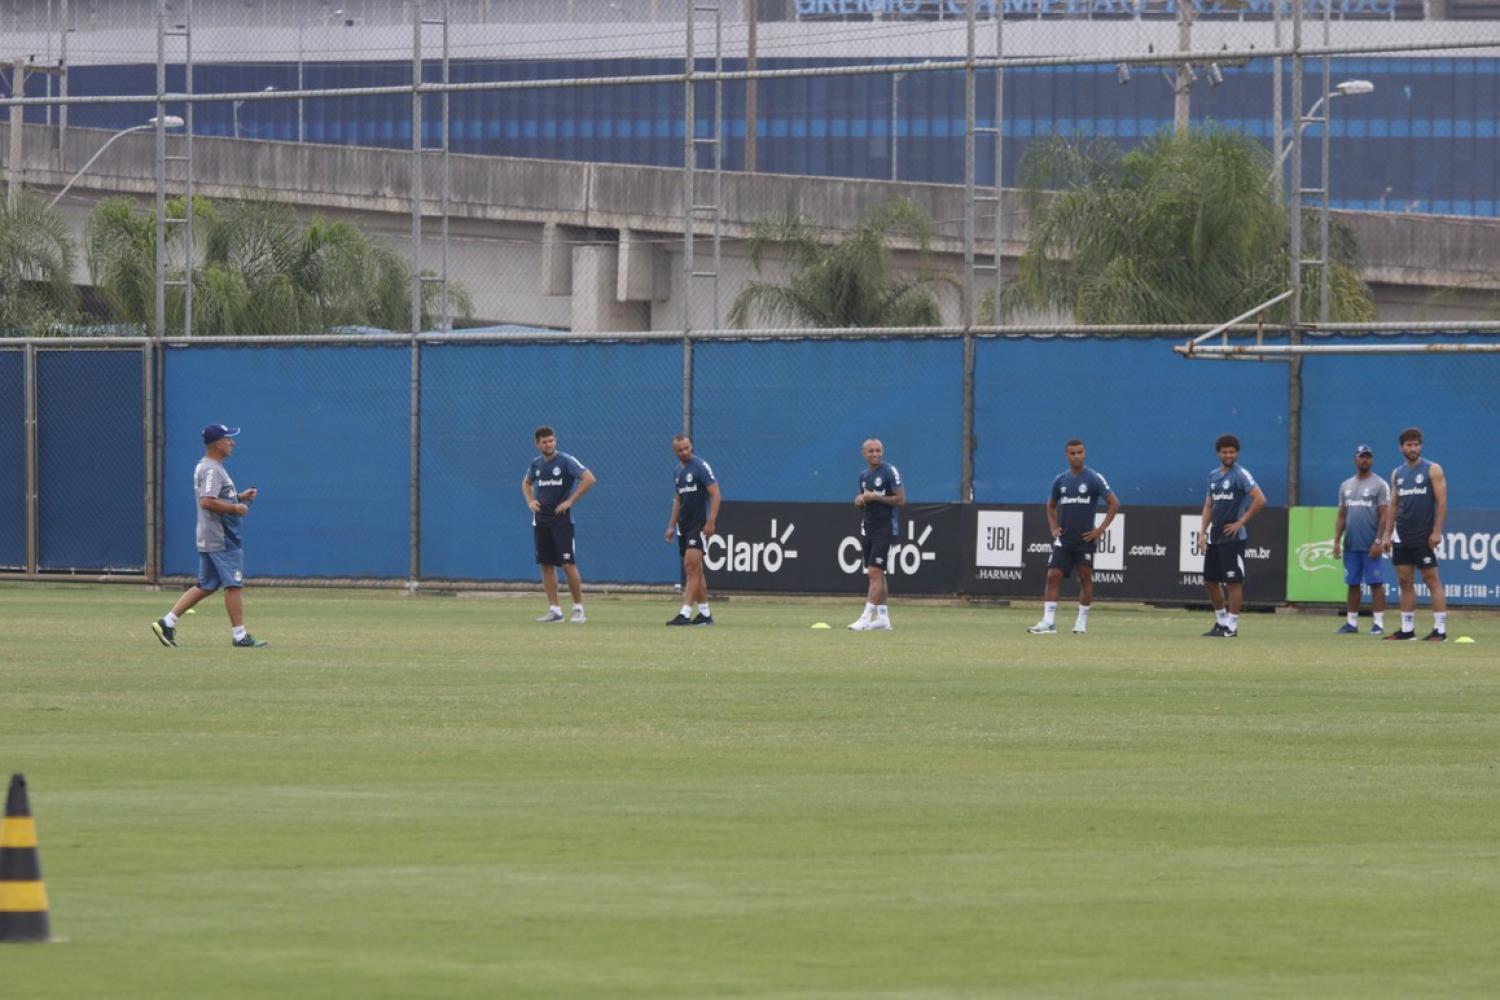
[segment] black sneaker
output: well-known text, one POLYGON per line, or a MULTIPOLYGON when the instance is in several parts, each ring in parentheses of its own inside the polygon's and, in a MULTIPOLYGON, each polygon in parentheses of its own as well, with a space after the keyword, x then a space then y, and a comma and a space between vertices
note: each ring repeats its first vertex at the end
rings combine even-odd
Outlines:
POLYGON ((1221 631, 1220 637, 1225 638, 1237 638, 1238 634, 1237 629, 1231 630, 1226 628, 1221 631))
POLYGON ((1201 634, 1205 637, 1215 637, 1213 638, 1223 637, 1226 631, 1224 627, 1220 624, 1216 623, 1211 629, 1201 634))
POLYGON ((714 625, 714 619, 709 615, 699 613, 692 619, 691 624, 695 626, 710 626, 714 625))
POLYGON ((1417 638, 1414 631, 1398 631, 1384 636, 1382 641, 1411 641, 1417 638))
POLYGON ((177 644, 175 640, 175 628, 165 624, 165 619, 159 619, 151 624, 151 629, 163 646, 176 648, 177 644))
POLYGON ((1422 641, 1435 642, 1442 642, 1446 641, 1447 637, 1445 632, 1440 632, 1434 628, 1430 633, 1423 637, 1422 641))
POLYGON ((694 622, 685 615, 680 613, 664 624, 668 626, 689 626, 694 622))
POLYGON ((244 637, 237 639, 232 639, 232 645, 236 647, 245 648, 262 648, 269 645, 268 641, 257 639, 248 633, 244 637))

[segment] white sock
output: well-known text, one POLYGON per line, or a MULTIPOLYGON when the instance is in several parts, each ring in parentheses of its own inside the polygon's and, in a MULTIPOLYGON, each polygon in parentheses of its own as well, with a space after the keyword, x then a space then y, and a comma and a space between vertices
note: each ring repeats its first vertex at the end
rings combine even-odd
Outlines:
POLYGON ((876 605, 866 601, 861 617, 865 620, 871 620, 875 617, 876 611, 876 605))
POLYGON ((1374 625, 1383 629, 1384 627, 1384 612, 1380 611, 1374 611, 1372 615, 1374 625))
POLYGON ((549 611, 555 614, 561 615, 561 609, 559 605, 554 604, 549 606, 549 611))
POLYGON ((1043 624, 1050 626, 1054 624, 1057 602, 1044 602, 1043 624))
POLYGON ((1225 609, 1219 608, 1221 609, 1215 609, 1215 615, 1216 623, 1222 626, 1228 627, 1228 614, 1225 609))
POLYGON ((1346 612, 1346 620, 1348 625, 1352 627, 1357 627, 1358 623, 1358 611, 1346 612))
POLYGON ((1415 613, 1402 611, 1401 614, 1401 631, 1406 632, 1414 631, 1415 617, 1415 613))
POLYGON ((1076 623, 1080 628, 1086 625, 1090 609, 1090 606, 1083 605, 1079 605, 1076 623))
POLYGON ((698 604, 698 610, 703 616, 711 617, 710 605, 706 602, 698 604))
POLYGON ((1225 627, 1232 632, 1237 631, 1239 615, 1226 612, 1225 619, 1225 627))
POLYGON ((232 629, 232 637, 236 640, 243 639, 247 634, 247 629, 243 626, 234 626, 232 629))
POLYGON ((574 603, 572 606, 572 610, 576 612, 581 612, 585 609, 582 603, 574 603))
POLYGON ((679 613, 683 617, 691 617, 693 613, 693 609, 691 604, 684 604, 681 608, 679 613))
POLYGON ((166 627, 170 628, 174 628, 177 623, 178 619, 177 615, 170 611, 164 616, 163 621, 166 627))
POLYGON ((1446 612, 1434 612, 1434 628, 1440 634, 1446 634, 1446 612))
POLYGON ((883 604, 876 606, 877 620, 888 620, 888 606, 883 604))

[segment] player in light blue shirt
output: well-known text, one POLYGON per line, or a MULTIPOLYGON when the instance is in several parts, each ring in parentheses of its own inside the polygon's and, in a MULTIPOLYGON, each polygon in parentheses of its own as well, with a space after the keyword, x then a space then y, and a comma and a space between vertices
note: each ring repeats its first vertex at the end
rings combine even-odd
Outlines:
POLYGON ((1383 540, 1386 520, 1389 516, 1391 491, 1388 483, 1372 473, 1373 453, 1368 445, 1361 444, 1356 448, 1355 459, 1356 475, 1345 480, 1340 486, 1333 550, 1334 559, 1343 558, 1347 591, 1346 623, 1336 631, 1340 634, 1357 634, 1362 584, 1371 588, 1373 619, 1371 635, 1383 635, 1386 594, 1384 576, 1383 540))
POLYGON ((1208 485, 1197 542, 1199 550, 1204 554, 1204 584, 1215 612, 1215 624, 1204 636, 1219 638, 1237 637, 1238 621, 1243 599, 1243 583, 1246 573, 1244 555, 1248 522, 1266 505, 1266 498, 1247 469, 1237 463, 1241 443, 1234 435, 1225 434, 1216 438, 1215 447, 1221 464, 1208 475, 1208 485))

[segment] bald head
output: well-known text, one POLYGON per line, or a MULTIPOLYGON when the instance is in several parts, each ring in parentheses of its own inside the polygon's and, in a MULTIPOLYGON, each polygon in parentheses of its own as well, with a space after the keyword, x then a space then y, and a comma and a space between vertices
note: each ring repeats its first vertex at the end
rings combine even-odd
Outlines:
POLYGON ((873 468, 880 465, 883 460, 883 444, 878 438, 871 438, 864 441, 862 447, 862 452, 869 466, 873 468))

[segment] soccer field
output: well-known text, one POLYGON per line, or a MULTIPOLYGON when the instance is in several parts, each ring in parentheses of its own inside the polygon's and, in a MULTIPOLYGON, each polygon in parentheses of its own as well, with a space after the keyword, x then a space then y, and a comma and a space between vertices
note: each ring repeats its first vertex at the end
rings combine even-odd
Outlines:
POLYGON ((365 591, 247 591, 248 623, 269 649, 232 650, 217 598, 179 625, 180 650, 162 649, 147 628, 172 595, 122 587, 0 585, 0 770, 28 775, 57 945, 0 945, 0 995, 27 997, 1056 996, 1490 996, 1500 969, 1500 617, 1456 611, 1451 628, 1476 644, 1389 643, 1333 634, 1333 615, 1247 615, 1237 641, 1200 639, 1208 614, 1099 607, 1086 637, 1026 635, 1037 610, 893 604, 894 633, 849 634, 860 600, 721 600, 714 629, 664 629, 673 599, 592 598, 587 626, 533 624, 539 600, 417 597, 365 591))

